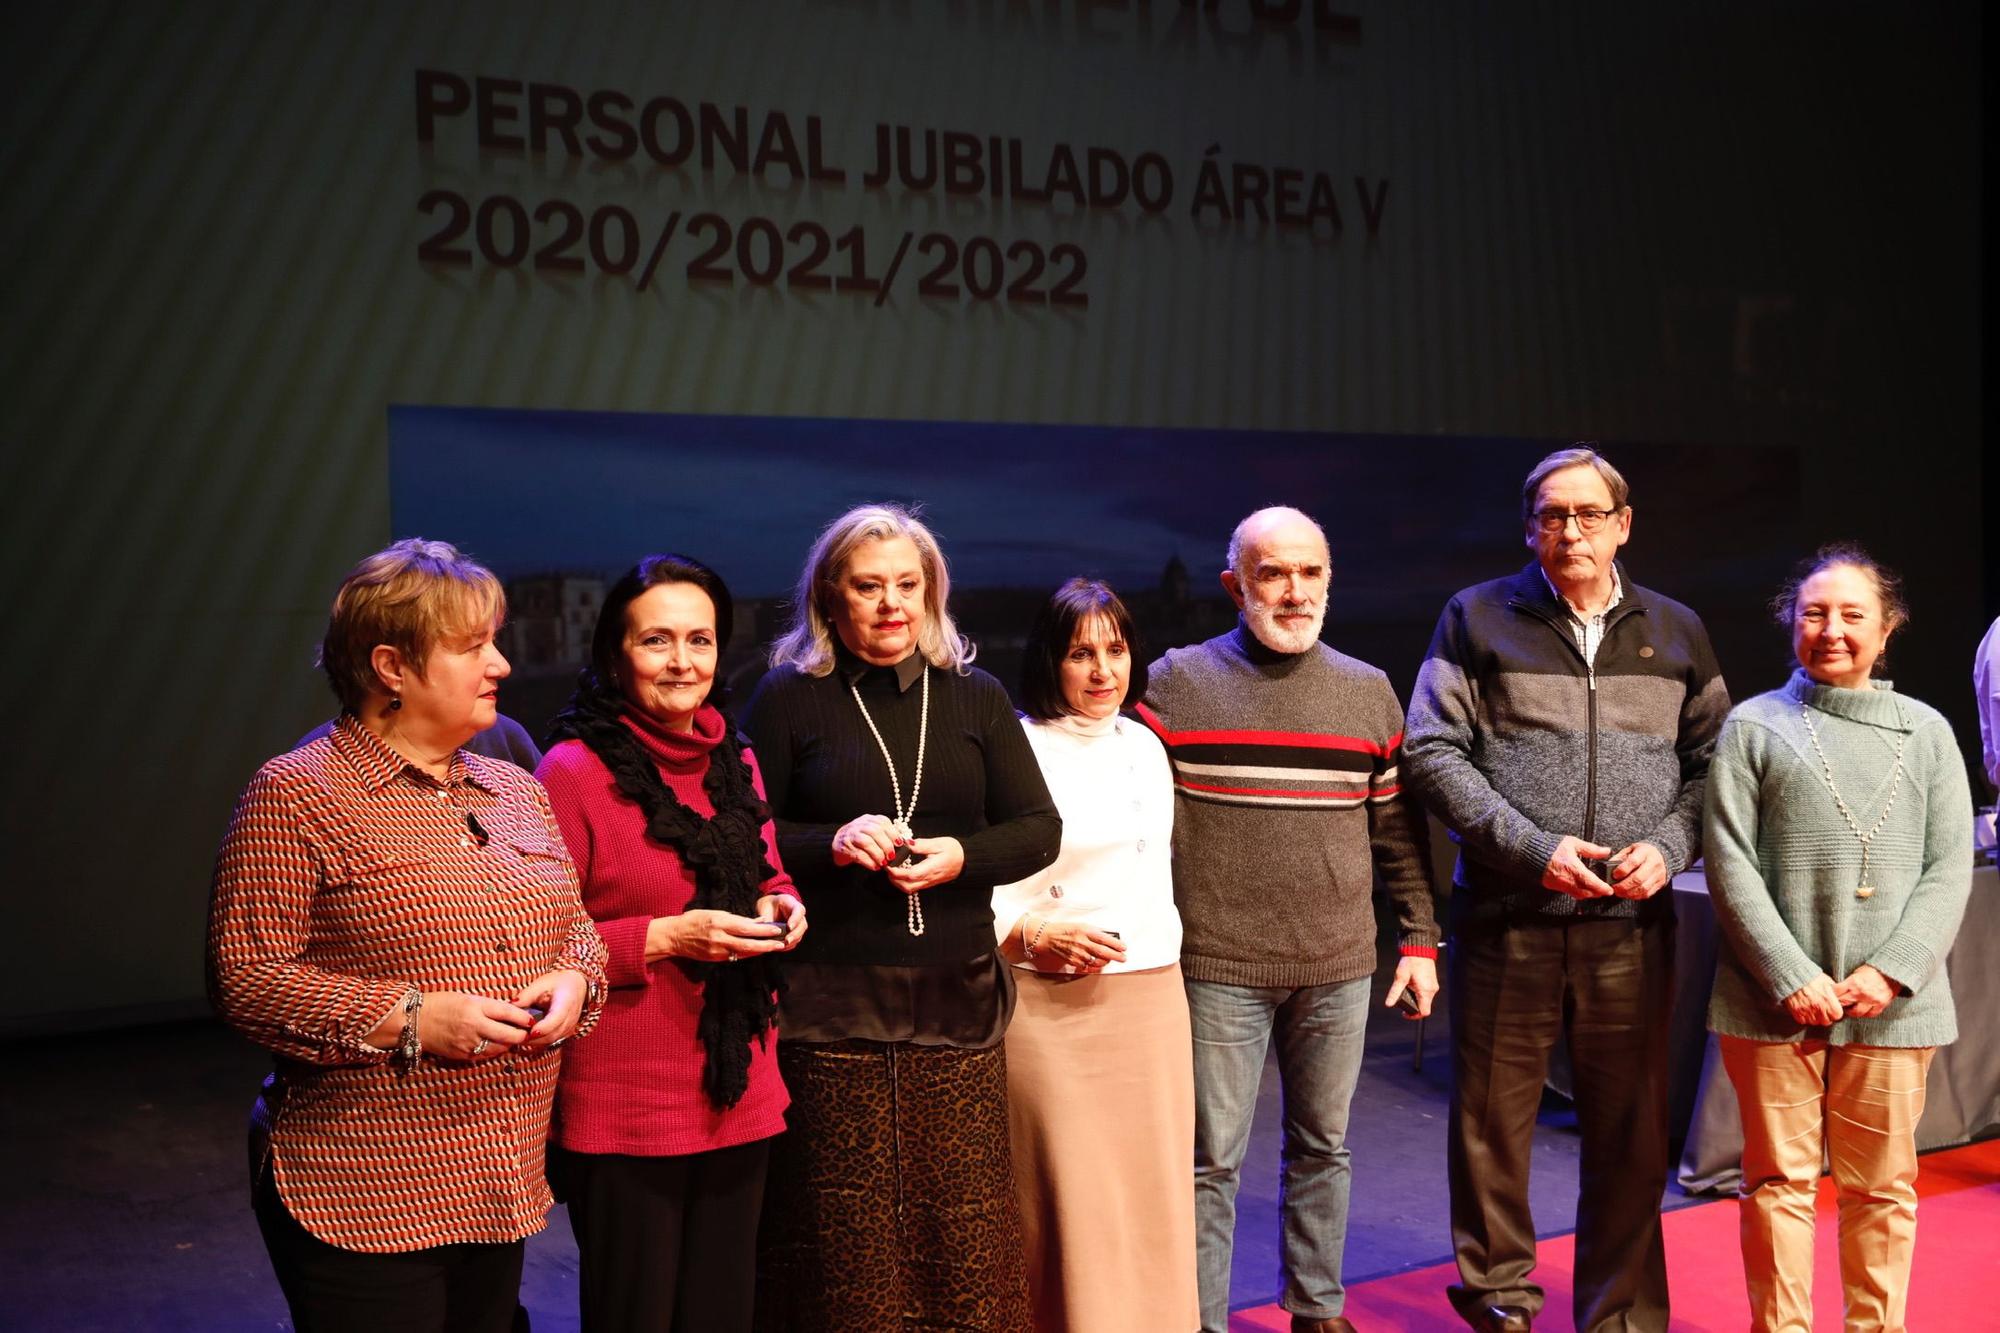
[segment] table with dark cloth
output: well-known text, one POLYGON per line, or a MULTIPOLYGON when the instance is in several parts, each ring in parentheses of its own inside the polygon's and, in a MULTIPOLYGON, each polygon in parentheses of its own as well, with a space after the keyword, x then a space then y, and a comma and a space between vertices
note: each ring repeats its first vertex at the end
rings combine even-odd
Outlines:
MULTIPOLYGON (((1706 1028, 1706 1011, 1715 969, 1718 930, 1703 871, 1700 866, 1676 876, 1673 885, 1678 920, 1675 1003, 1669 1033, 1671 1133, 1685 1141, 1676 1180, 1690 1194, 1733 1192, 1739 1181, 1743 1139, 1736 1097, 1720 1061, 1717 1044, 1706 1028)), ((1929 1072, 1925 1109, 1916 1134, 1919 1151, 1958 1145, 2000 1129, 2000 871, 1984 864, 1976 869, 1964 920, 1947 962, 1961 1034, 1954 1044, 1940 1048, 1929 1072)), ((1552 1057, 1549 1085, 1566 1096, 1570 1091, 1569 1072, 1560 1046, 1552 1057)))

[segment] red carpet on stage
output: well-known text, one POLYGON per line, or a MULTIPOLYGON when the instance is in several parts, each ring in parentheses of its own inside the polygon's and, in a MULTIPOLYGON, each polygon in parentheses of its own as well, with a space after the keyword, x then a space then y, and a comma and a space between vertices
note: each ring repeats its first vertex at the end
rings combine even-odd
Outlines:
MULTIPOLYGON (((1924 1156, 1918 1182, 1920 1199, 1918 1241, 1908 1314, 1913 1330, 1962 1330, 2000 1327, 2000 1264, 1994 1239, 2000 1236, 2000 1139, 1924 1156)), ((1664 1216, 1674 1330, 1734 1333, 1747 1325, 1747 1305, 1738 1242, 1738 1208, 1733 1198, 1675 1210, 1664 1216)), ((1358 1284, 1349 1290, 1346 1313, 1363 1333, 1379 1330, 1448 1330, 1461 1327, 1445 1299, 1444 1290, 1457 1274, 1448 1262, 1358 1284)), ((1572 1234, 1541 1240, 1536 1276, 1547 1292, 1546 1306, 1536 1325, 1538 1333, 1574 1333, 1571 1310, 1574 1245, 1572 1234)), ((1839 1328, 1841 1301, 1834 1226, 1835 1198, 1831 1181, 1822 1179, 1814 1279, 1815 1327, 1839 1328)), ((1275 1304, 1233 1314, 1231 1333, 1285 1333, 1289 1317, 1275 1304)))

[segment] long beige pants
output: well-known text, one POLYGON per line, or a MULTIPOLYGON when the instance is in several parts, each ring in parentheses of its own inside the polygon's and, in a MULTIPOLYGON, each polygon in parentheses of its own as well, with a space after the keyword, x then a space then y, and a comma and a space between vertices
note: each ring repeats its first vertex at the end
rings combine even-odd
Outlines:
POLYGON ((1811 1333, 1814 1207, 1824 1148, 1838 1192, 1839 1248, 1847 1333, 1903 1333, 1915 1236, 1917 1160, 1913 1133, 1923 1110, 1926 1078, 1934 1048, 1831 1046, 1826 1042, 1768 1043, 1721 1036, 1721 1054, 1741 1107, 1745 1138, 1741 1200, 1741 1240, 1753 1329, 1761 1333, 1811 1333))

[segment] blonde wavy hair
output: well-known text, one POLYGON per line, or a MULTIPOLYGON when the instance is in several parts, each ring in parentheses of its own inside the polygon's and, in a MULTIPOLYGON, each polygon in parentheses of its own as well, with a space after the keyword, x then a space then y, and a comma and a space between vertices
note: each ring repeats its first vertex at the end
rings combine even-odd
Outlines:
POLYGON ((769 651, 772 667, 790 664, 806 675, 824 677, 834 668, 836 635, 832 617, 841 579, 856 548, 871 542, 909 538, 919 555, 924 577, 924 617, 917 634, 917 649, 931 665, 964 674, 977 651, 959 632, 948 610, 949 570, 934 534, 912 511, 893 505, 861 505, 839 516, 823 530, 809 552, 791 603, 791 622, 769 651))

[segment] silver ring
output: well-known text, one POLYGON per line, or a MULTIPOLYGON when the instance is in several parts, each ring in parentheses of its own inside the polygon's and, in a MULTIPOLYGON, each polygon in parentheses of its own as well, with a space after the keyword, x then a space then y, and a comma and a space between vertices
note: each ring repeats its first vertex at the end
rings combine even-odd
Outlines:
POLYGON ((469 1058, 476 1058, 484 1052, 490 1045, 490 1040, 482 1036, 473 1047, 469 1058))

